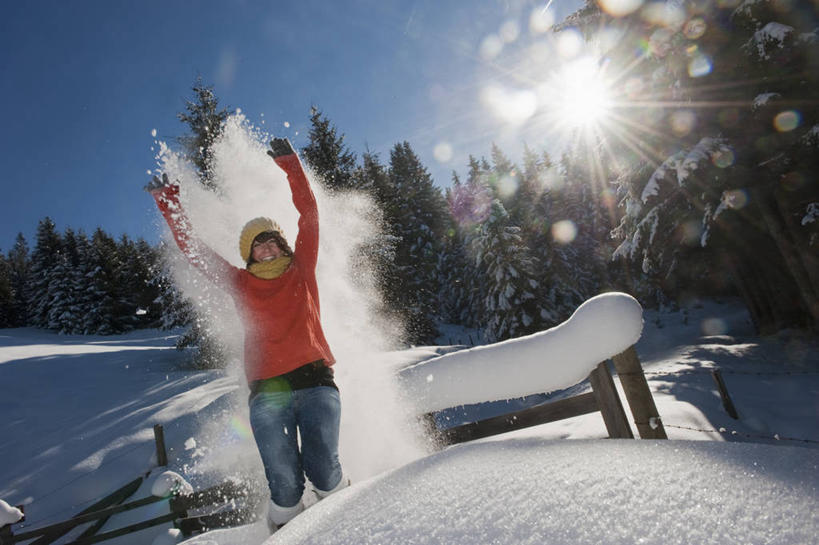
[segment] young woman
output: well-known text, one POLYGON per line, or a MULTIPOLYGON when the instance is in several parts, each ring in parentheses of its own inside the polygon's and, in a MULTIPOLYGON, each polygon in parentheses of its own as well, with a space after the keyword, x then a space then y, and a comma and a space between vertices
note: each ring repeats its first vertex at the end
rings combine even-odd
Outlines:
POLYGON ((324 335, 320 320, 319 297, 315 274, 319 239, 318 213, 315 199, 298 158, 287 139, 273 139, 268 153, 287 175, 294 204, 300 215, 295 249, 291 249, 277 224, 269 218, 253 218, 243 228, 239 238, 239 250, 246 267, 242 269, 234 267, 190 234, 189 224, 179 203, 179 188, 165 177, 160 181, 157 177, 148 187, 180 248, 192 264, 229 292, 236 303, 244 329, 244 366, 251 393, 249 399, 250 421, 270 488, 268 523, 273 531, 304 510, 302 499, 306 475, 320 499, 348 485, 338 459, 340 401, 332 367, 335 361, 324 335), (302 442, 298 445, 297 430, 302 442))

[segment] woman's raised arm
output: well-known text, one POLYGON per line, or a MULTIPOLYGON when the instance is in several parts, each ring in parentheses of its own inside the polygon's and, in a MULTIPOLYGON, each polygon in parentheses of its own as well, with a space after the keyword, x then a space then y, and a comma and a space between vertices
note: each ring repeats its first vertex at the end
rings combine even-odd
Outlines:
POLYGON ((223 288, 232 287, 235 283, 238 270, 198 239, 192 235, 191 225, 179 201, 179 185, 170 183, 165 174, 161 180, 156 177, 146 188, 154 198, 158 208, 169 226, 177 245, 190 263, 216 284, 223 288))

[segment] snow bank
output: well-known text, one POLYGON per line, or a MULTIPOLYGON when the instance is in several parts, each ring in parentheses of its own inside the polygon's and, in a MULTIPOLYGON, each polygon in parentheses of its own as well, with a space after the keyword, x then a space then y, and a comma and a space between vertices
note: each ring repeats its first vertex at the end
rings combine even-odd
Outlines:
POLYGON ((10 524, 14 524, 23 518, 23 513, 18 508, 10 506, 6 501, 0 499, 0 527, 10 524))
POLYGON ((295 519, 265 543, 281 545, 402 544, 437 543, 472 545, 476 543, 531 545, 549 544, 668 545, 747 543, 787 544, 814 543, 819 532, 819 479, 816 450, 794 447, 707 442, 610 440, 556 441, 529 439, 481 442, 456 446, 370 481, 354 486, 320 502, 295 519))
POLYGON ((520 338, 443 355, 406 368, 400 374, 407 396, 421 414, 461 405, 521 397, 568 387, 584 380, 597 364, 623 351, 637 342, 642 332, 642 306, 632 297, 623 293, 607 293, 592 298, 582 304, 567 321, 549 330, 520 338))

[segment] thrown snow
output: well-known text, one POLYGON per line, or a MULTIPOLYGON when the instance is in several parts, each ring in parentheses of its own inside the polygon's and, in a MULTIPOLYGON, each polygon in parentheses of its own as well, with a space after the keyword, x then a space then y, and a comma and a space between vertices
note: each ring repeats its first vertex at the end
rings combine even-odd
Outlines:
POLYGON ((592 298, 582 304, 567 321, 549 330, 518 338, 443 355, 406 368, 400 374, 407 397, 422 414, 461 405, 514 398, 566 388, 584 380, 597 364, 625 350, 637 342, 642 332, 642 308, 635 298, 623 293, 605 293, 592 298))
MULTIPOLYGON (((815 543, 819 528, 819 457, 811 450, 795 447, 704 442, 609 440, 557 441, 538 439, 509 439, 459 445, 327 498, 292 521, 265 543, 308 545, 445 543, 450 545, 483 543, 524 545, 557 544, 699 544, 756 543, 779 544, 815 543)), ((188 543, 207 543, 194 539, 188 543)))
POLYGON ((15 523, 23 518, 23 514, 21 510, 16 507, 11 507, 8 503, 1 499, 0 500, 0 527, 9 524, 15 523))
POLYGON ((151 488, 151 495, 159 497, 164 497, 176 493, 183 495, 193 493, 193 488, 182 476, 175 472, 171 471, 165 471, 156 477, 151 488))

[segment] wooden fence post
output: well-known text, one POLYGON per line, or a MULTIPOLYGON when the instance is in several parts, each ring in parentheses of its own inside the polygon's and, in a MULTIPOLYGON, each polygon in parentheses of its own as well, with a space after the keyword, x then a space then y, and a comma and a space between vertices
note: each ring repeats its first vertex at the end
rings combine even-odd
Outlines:
POLYGON ((603 417, 604 422, 611 438, 634 438, 620 399, 605 361, 601 362, 589 376, 593 392, 603 417))
POLYGON ((711 374, 717 386, 722 402, 724 408, 730 417, 734 419, 739 419, 739 416, 728 391, 721 373, 719 370, 712 370, 711 374))
POLYGON ((633 346, 612 358, 619 378, 622 385, 641 439, 667 439, 666 433, 650 391, 640 361, 633 346))
POLYGON ((156 444, 157 461, 157 465, 161 467, 167 466, 168 462, 167 455, 165 447, 164 432, 163 428, 161 424, 157 424, 153 426, 156 444))

